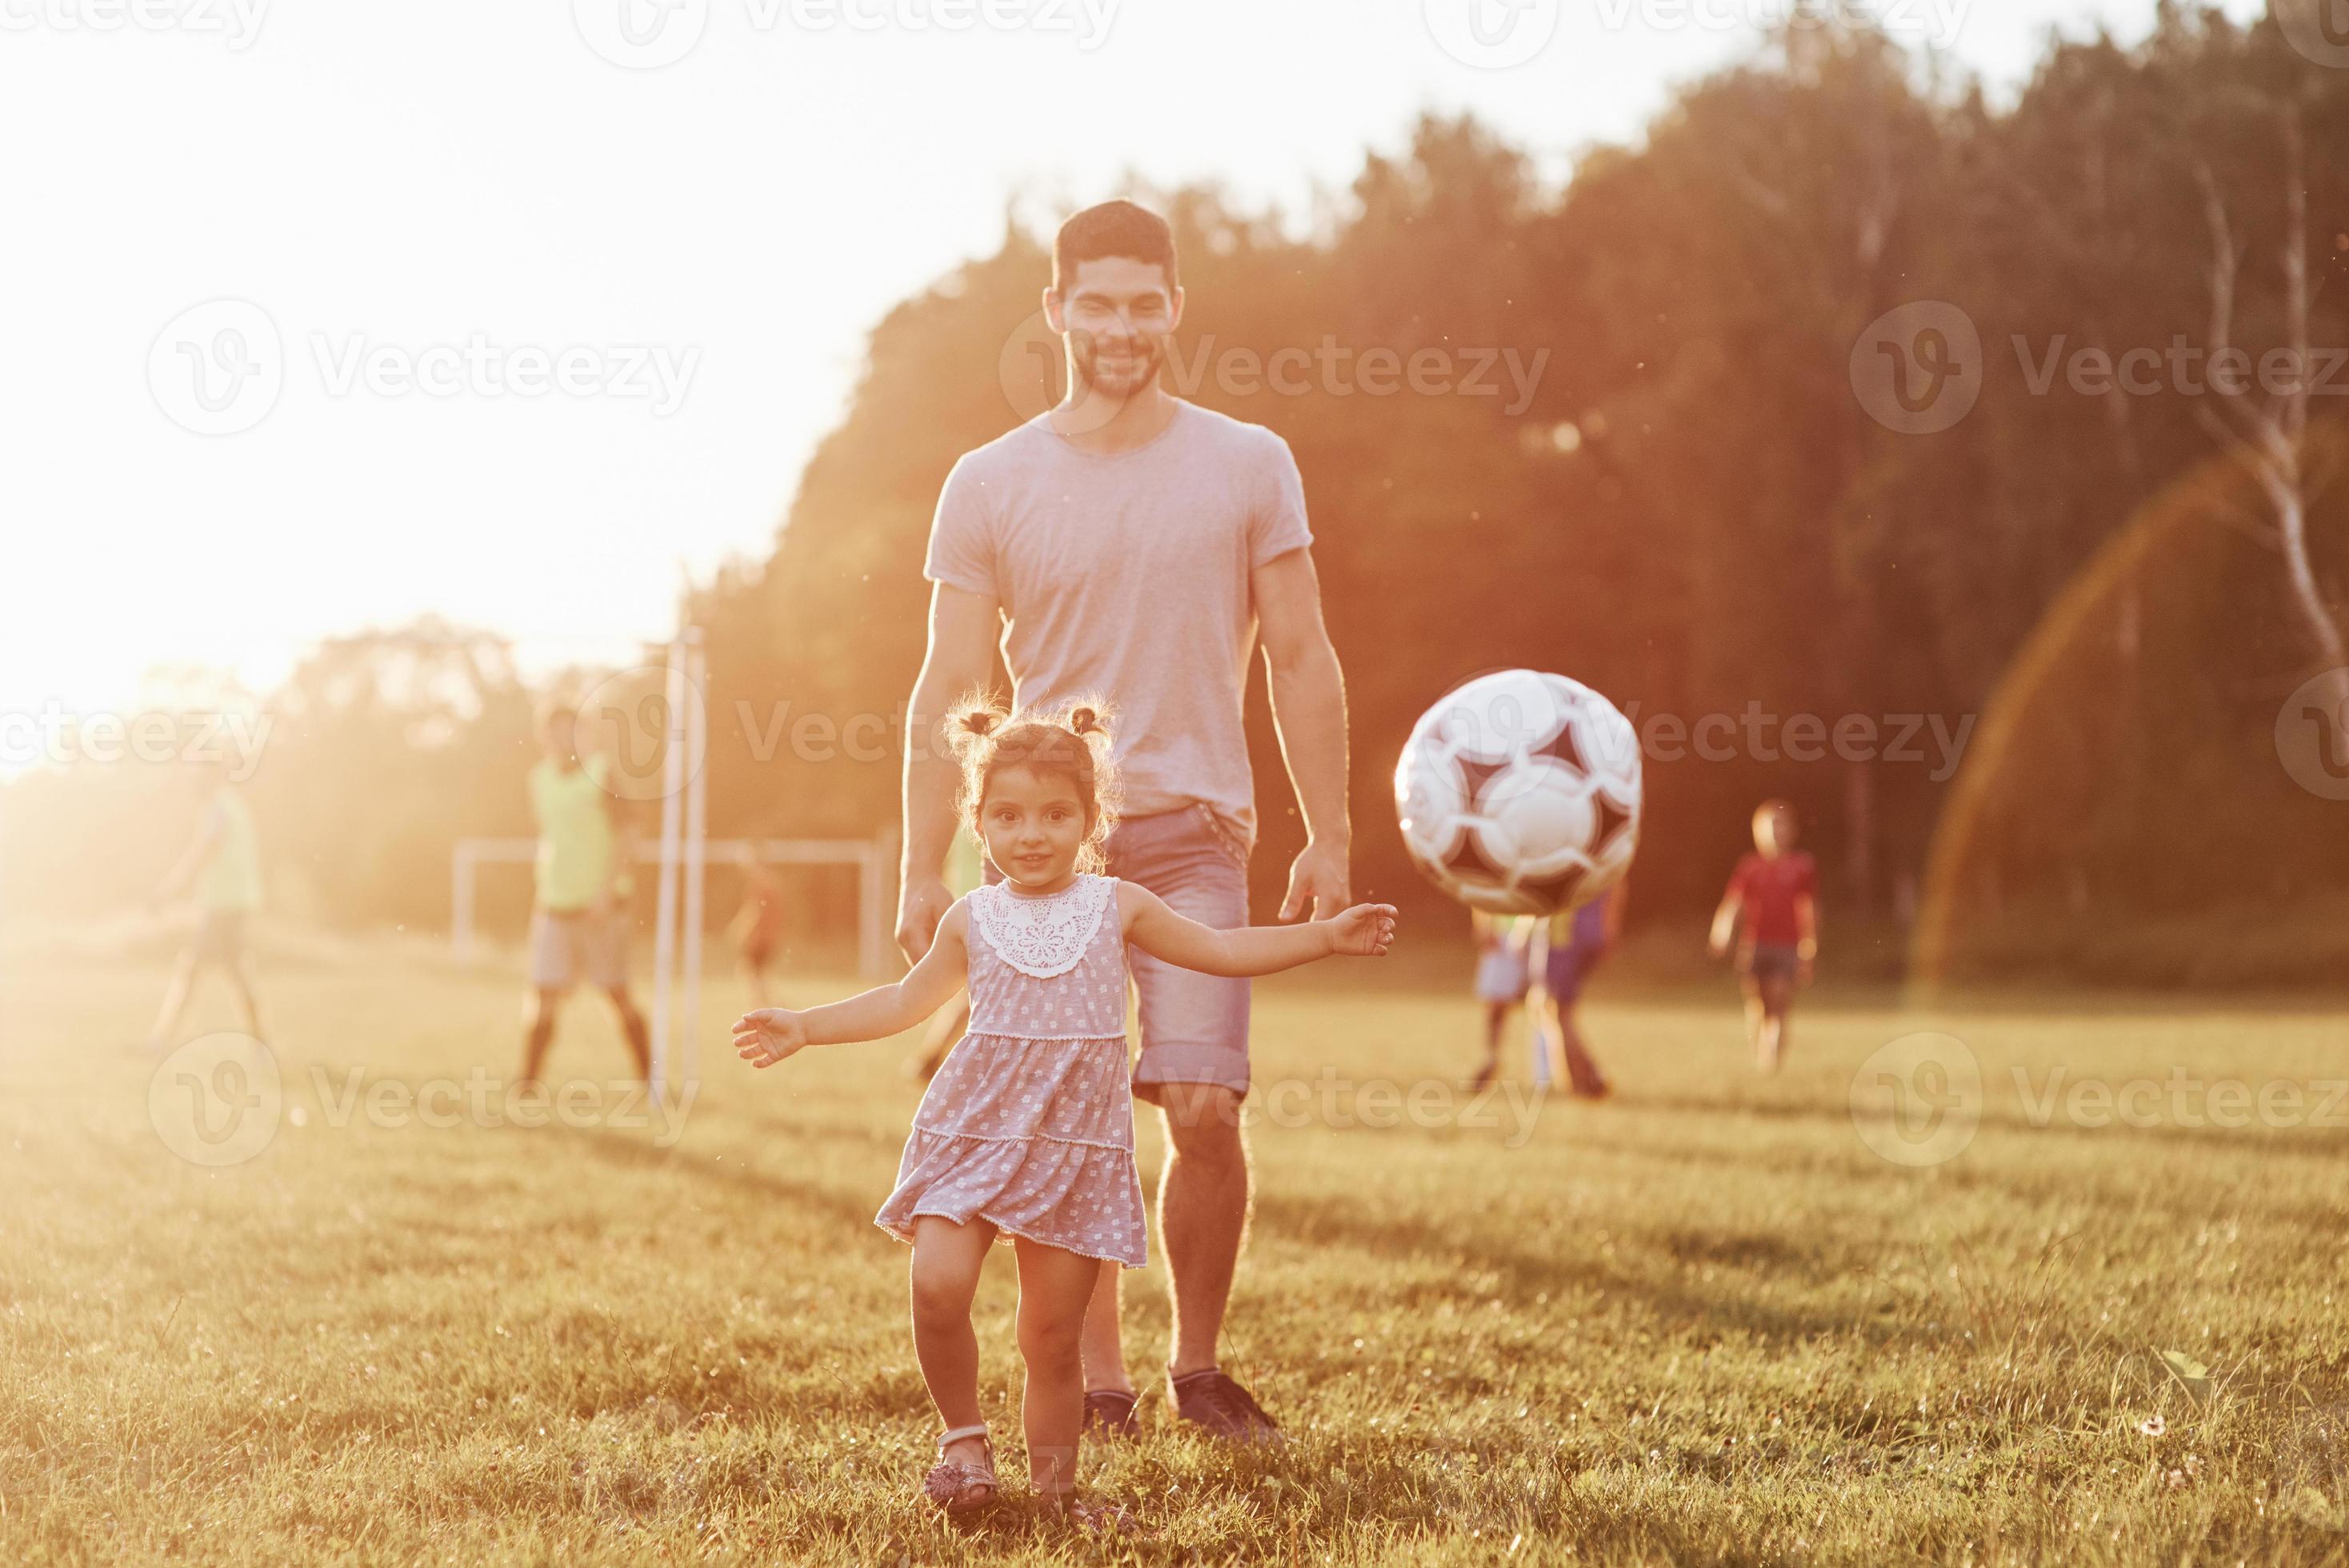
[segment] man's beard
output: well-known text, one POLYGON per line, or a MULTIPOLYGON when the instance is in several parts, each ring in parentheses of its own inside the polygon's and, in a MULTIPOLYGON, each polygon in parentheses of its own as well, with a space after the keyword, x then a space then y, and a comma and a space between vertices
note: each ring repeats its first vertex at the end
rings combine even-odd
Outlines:
POLYGON ((1163 348, 1158 340, 1146 337, 1135 338, 1136 351, 1124 357, 1124 363, 1105 377, 1098 363, 1100 357, 1089 335, 1080 333, 1071 336, 1075 371, 1080 387, 1102 397, 1123 400, 1146 389, 1158 377, 1163 362, 1163 348))

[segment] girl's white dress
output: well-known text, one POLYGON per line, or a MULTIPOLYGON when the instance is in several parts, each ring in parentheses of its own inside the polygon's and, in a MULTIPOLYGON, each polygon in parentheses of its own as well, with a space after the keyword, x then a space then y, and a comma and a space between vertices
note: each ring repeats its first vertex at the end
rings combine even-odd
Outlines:
POLYGON ((918 1215, 988 1220, 1005 1242, 1017 1235, 1138 1269, 1145 1263, 1144 1207, 1135 1162, 1125 1023, 1128 977, 1112 877, 1080 873, 1070 887, 1042 898, 1016 893, 1000 882, 968 893, 969 1016, 966 1036, 950 1051, 918 1108, 895 1190, 875 1216, 877 1224, 909 1243, 918 1215))

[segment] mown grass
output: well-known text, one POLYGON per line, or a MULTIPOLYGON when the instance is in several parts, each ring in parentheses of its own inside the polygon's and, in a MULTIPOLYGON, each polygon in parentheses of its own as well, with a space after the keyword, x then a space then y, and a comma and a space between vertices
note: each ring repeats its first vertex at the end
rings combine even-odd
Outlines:
MULTIPOLYGON (((1260 1195, 1226 1357, 1293 1434, 1280 1453, 1235 1453, 1174 1430, 1154 1393, 1139 1446, 1087 1451, 1088 1480, 1152 1532, 1111 1548, 1019 1508, 957 1532, 910 1500, 935 1428, 905 1336, 901 1248, 872 1228, 914 1100, 897 1044, 833 1050, 755 1077, 716 1048, 680 1139, 652 1127, 332 1125, 352 1068, 371 1083, 509 1070, 517 995, 512 980, 387 946, 377 964, 311 963, 268 976, 290 1118, 258 1159, 216 1171, 178 1158, 150 1125, 150 1064, 129 1054, 161 981, 154 968, 18 960, 0 995, 0 1562, 513 1563, 1050 1561, 2119 1563, 2349 1561, 2348 1133, 2336 1127, 2033 1126, 2046 1076, 2318 1081, 2349 1077, 2341 1017, 2285 1005, 1972 1004, 1925 1017, 1861 995, 1817 999, 1781 1079, 1751 1076, 1725 988, 1590 1009, 1619 1098, 1494 1125, 1334 1125, 1351 1106, 1321 1076, 1443 1084, 1472 1057, 1475 1023, 1447 953, 1266 983, 1257 1004, 1260 1083, 1301 1082, 1279 1124, 1256 1128, 1260 1195), (1848 1094, 1855 1069, 1888 1039, 1924 1027, 1957 1034, 1981 1059, 1988 1087, 1981 1131, 1954 1161, 1919 1170, 1886 1161, 1857 1136, 1848 1094), (2189 1385, 2162 1351, 2207 1370, 2189 1385)), ((987 1398, 1015 1472, 1017 1377, 1008 1258, 980 1296, 987 1398)), ((584 1000, 558 1052, 564 1074, 607 1080, 621 1059, 609 1025, 584 1000)), ((1166 1351, 1162 1270, 1129 1278, 1129 1346, 1138 1375, 1166 1351)))

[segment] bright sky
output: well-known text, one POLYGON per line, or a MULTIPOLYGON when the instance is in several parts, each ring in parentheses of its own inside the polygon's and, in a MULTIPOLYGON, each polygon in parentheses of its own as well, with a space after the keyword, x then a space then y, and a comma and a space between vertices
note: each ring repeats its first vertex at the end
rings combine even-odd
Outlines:
MULTIPOLYGON (((1793 0, 0 0, 0 208, 12 217, 0 492, 8 570, 0 578, 0 713, 123 705, 151 665, 201 661, 272 681, 312 638, 433 612, 515 634, 532 661, 619 655, 669 627, 681 573, 767 549, 808 451, 842 412, 868 326, 897 299, 999 240, 1008 198, 1045 212, 1112 194, 1126 170, 1161 185, 1204 178, 1296 211, 1350 183, 1367 148, 1399 149, 1417 111, 1471 109, 1555 161, 1584 144, 1633 136, 1670 87, 1735 54, 1793 0)), ((2140 33, 2154 0, 1872 0, 1907 36, 1930 36, 2011 90, 2050 26, 2140 33)))

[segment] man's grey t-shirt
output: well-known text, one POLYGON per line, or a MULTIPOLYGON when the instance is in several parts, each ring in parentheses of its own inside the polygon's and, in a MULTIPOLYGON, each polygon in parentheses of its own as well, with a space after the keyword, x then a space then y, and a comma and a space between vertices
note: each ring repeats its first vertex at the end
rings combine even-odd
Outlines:
POLYGON ((1206 803, 1250 846, 1257 830, 1242 715, 1246 678, 1257 629, 1249 573, 1279 555, 1310 544, 1300 477, 1286 441, 1268 430, 1182 401, 1165 430, 1147 445, 1123 453, 1093 456, 1069 444, 1040 416, 959 459, 940 494, 925 570, 926 579, 996 600, 1007 622, 1001 645, 1019 707, 1042 705, 1096 691, 1115 704, 1114 746, 1129 817, 1206 803))

